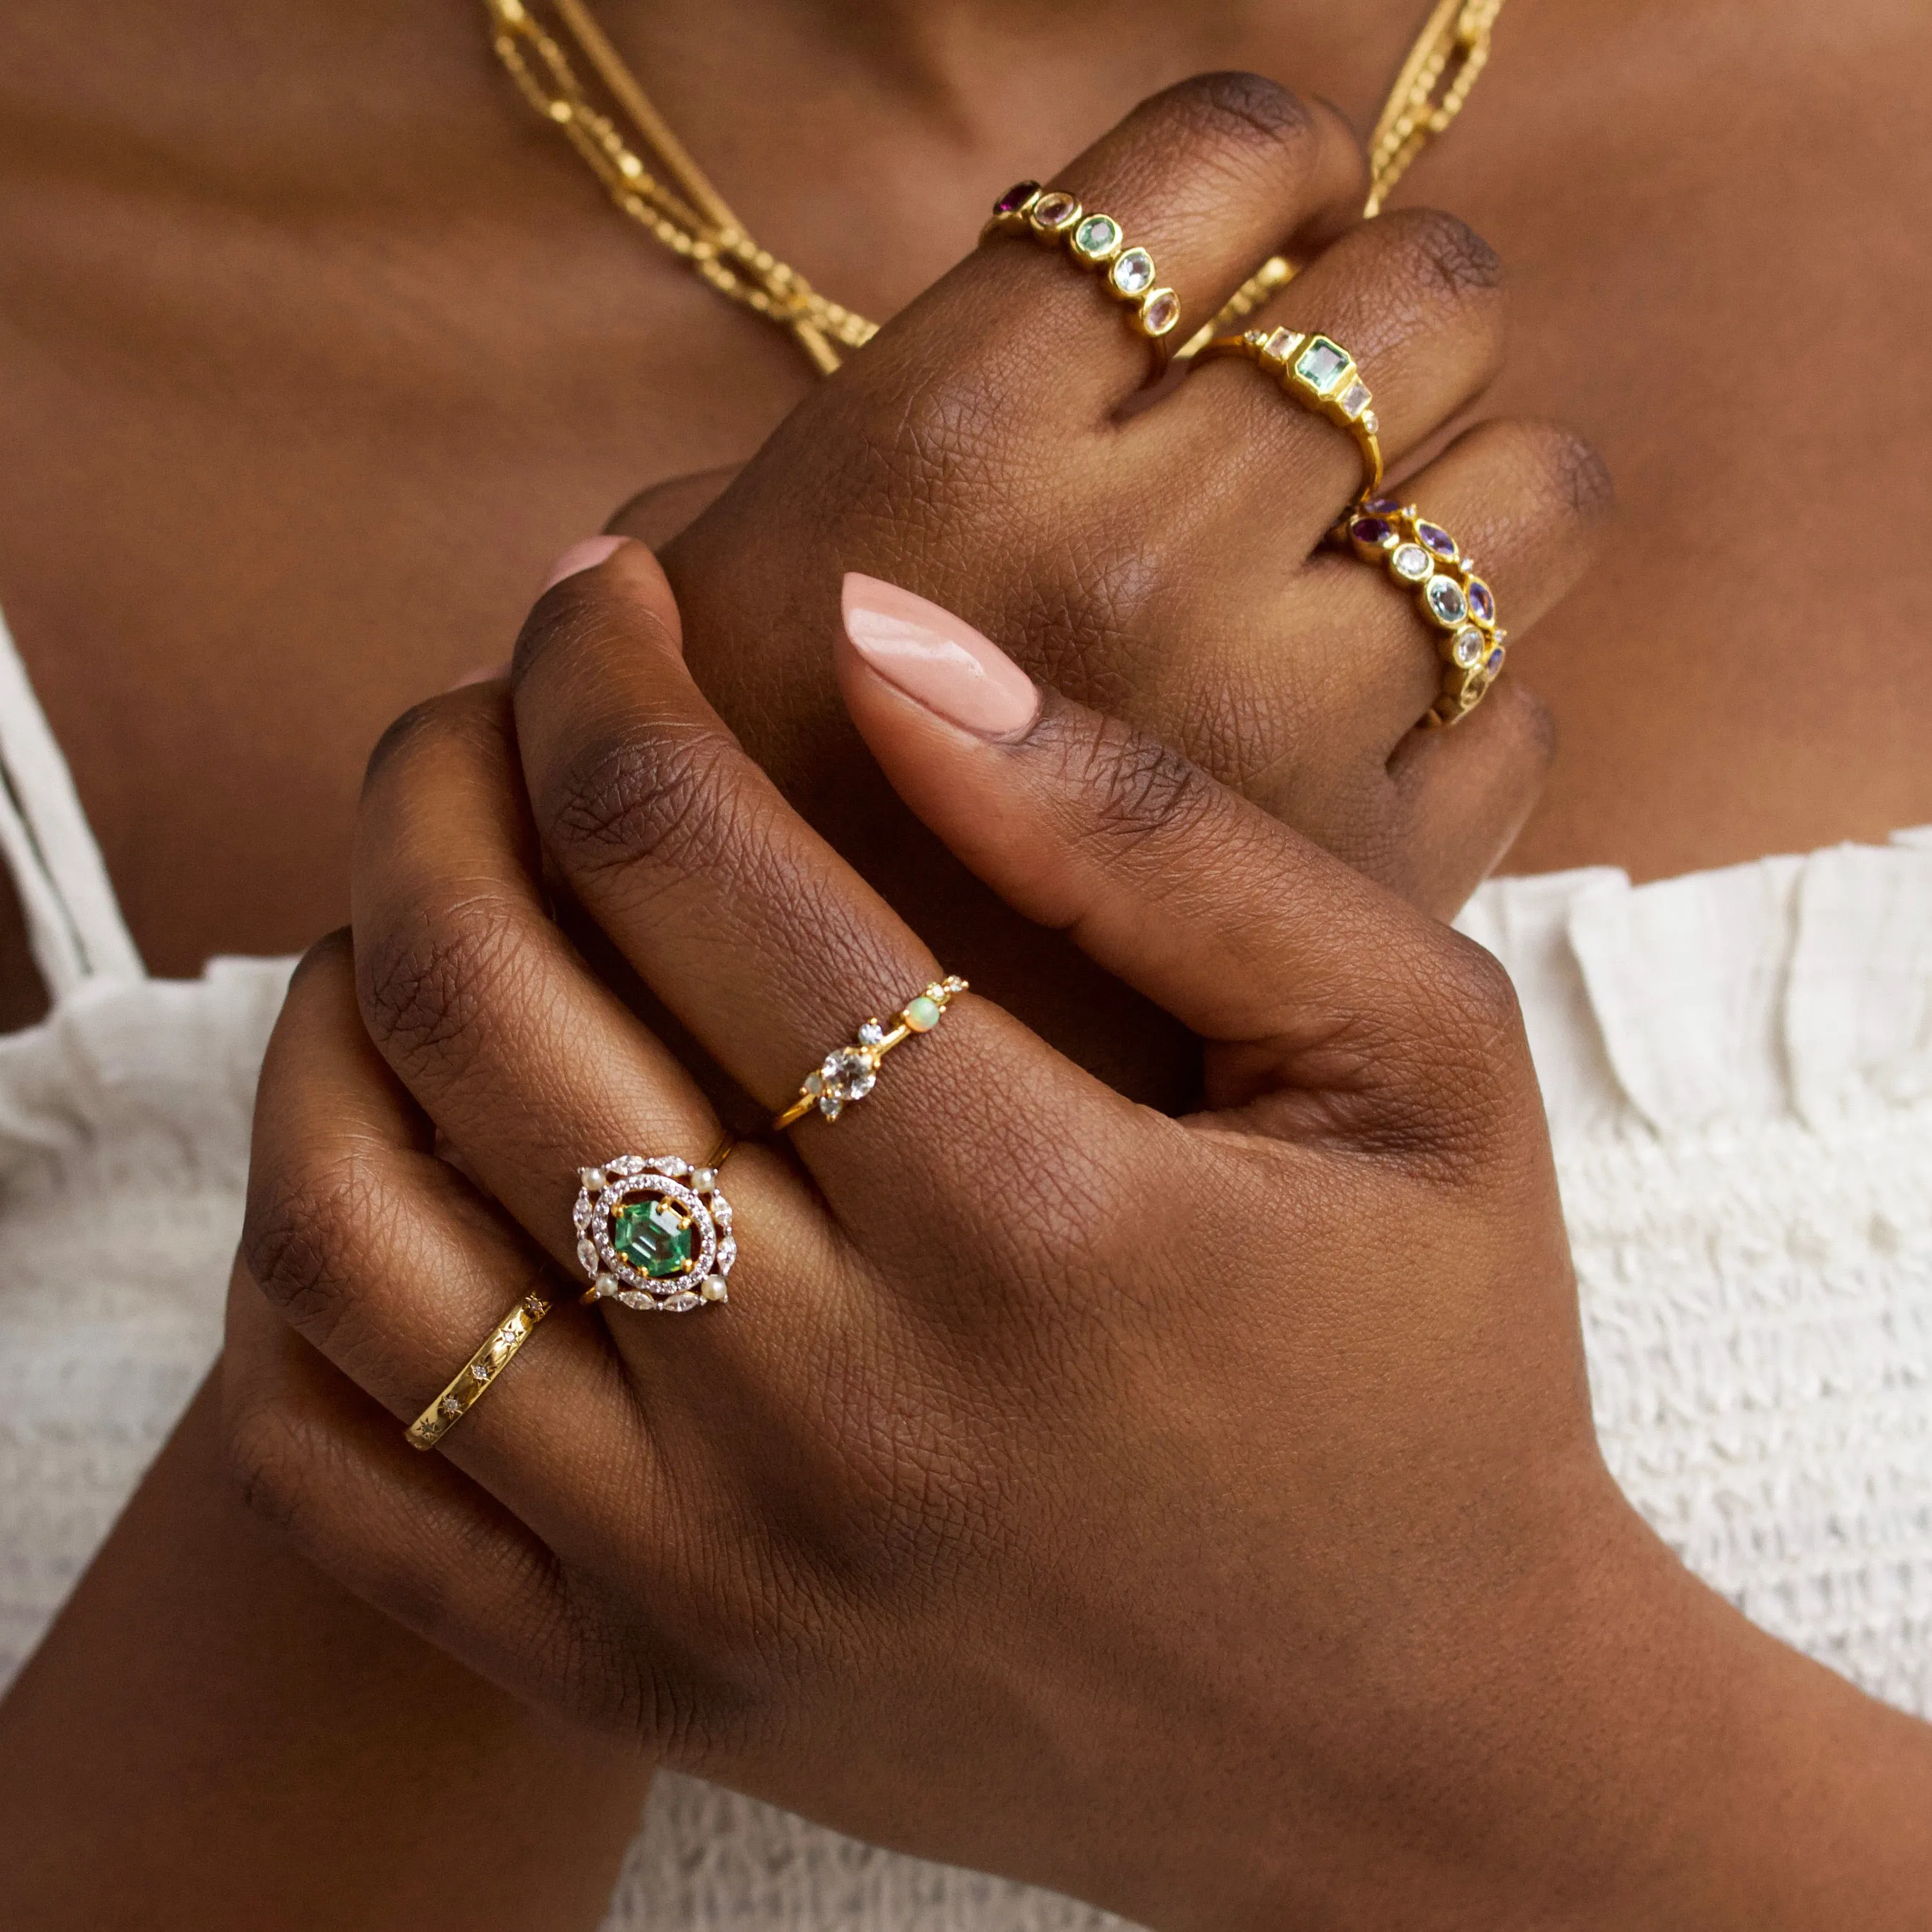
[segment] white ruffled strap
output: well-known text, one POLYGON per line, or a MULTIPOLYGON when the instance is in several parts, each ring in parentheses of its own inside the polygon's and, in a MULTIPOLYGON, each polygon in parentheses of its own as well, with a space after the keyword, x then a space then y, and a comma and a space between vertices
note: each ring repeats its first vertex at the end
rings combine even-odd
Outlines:
POLYGON ((57 1001, 87 980, 142 980, 146 970, 123 916, 68 767, 3 618, 0 615, 0 850, 16 886, 35 960, 50 997, 57 1001))

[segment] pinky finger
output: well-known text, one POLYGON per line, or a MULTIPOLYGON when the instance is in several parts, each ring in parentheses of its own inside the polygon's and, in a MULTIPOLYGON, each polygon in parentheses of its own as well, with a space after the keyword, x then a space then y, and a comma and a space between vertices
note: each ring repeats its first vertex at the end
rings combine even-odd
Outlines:
POLYGON ((568 1691, 572 1620, 556 1558, 537 1536, 447 1460, 413 1452, 388 1412, 280 1318, 238 1262, 231 1278, 223 1371, 223 1432, 230 1472, 251 1514, 345 1588, 513 1694, 554 1702, 568 1691), (534 1659, 554 1681, 541 1687, 530 1681, 534 1659))

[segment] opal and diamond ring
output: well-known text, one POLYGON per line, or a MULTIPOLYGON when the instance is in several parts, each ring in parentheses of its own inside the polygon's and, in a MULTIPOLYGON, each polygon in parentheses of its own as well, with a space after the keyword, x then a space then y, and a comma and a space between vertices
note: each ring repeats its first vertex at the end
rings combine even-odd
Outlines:
POLYGON ((981 238, 996 234, 1028 234, 1046 245, 1064 244, 1073 261, 1101 274, 1108 293, 1129 308, 1129 321, 1138 334, 1156 342, 1172 334, 1180 320, 1180 302, 1174 289, 1160 285, 1152 257, 1144 248, 1129 245, 1121 224, 1109 214, 1088 212, 1072 194, 1029 181, 1017 184, 998 200, 981 238))
POLYGON ((955 975, 934 982, 903 1006, 890 1028, 877 1017, 862 1022, 852 1044, 834 1050, 803 1080, 797 1099, 773 1120, 773 1131, 785 1130, 815 1112, 827 1121, 836 1121, 848 1106, 863 1100, 873 1090, 883 1058, 908 1039, 936 1028, 953 998, 968 990, 968 982, 955 975))
POLYGON ((1425 722, 1432 726, 1452 725, 1476 707, 1504 665, 1506 632, 1498 626, 1496 602, 1490 587, 1447 530, 1423 517, 1416 506, 1381 497, 1360 502, 1331 532, 1331 539, 1364 561, 1383 566, 1395 584, 1414 594, 1418 607, 1434 634, 1444 666, 1442 688, 1425 722))

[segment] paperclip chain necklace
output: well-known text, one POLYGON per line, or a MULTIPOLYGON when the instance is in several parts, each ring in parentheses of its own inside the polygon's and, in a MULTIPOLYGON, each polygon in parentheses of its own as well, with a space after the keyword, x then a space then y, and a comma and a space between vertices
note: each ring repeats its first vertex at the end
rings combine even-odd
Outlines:
MULTIPOLYGON (((821 374, 838 368, 844 351, 864 345, 878 325, 817 292, 806 278, 757 242, 695 164, 581 0, 550 0, 564 32, 632 130, 628 136, 586 91, 564 48, 522 0, 485 0, 494 50, 532 106, 562 131, 622 211, 723 294, 790 332, 821 374)), ((1416 157, 1460 112, 1489 58, 1493 26, 1505 0, 1439 0, 1406 60, 1370 137, 1371 188, 1364 214, 1373 218, 1416 157)), ((1180 352, 1183 356, 1246 315, 1292 277, 1292 265, 1277 256, 1262 267, 1180 352)))

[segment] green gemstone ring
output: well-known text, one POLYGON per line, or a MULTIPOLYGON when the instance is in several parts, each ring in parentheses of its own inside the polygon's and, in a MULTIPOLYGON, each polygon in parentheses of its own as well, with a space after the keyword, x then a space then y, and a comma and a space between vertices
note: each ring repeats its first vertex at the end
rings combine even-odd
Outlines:
POLYGON ((737 1254, 730 1206, 718 1186, 722 1154, 706 1166, 696 1167, 680 1157, 621 1155, 579 1172, 580 1186, 573 1214, 578 1258, 592 1284, 583 1298, 590 1303, 610 1298, 639 1311, 684 1312, 728 1298, 728 1278, 737 1254))

